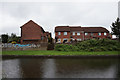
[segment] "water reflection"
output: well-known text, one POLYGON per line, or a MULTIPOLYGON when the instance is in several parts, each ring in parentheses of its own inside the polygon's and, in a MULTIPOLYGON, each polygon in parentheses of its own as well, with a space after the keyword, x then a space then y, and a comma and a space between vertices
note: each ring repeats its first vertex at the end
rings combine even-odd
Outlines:
POLYGON ((43 74, 42 77, 45 78, 55 78, 56 77, 55 73, 56 75, 56 70, 55 59, 46 59, 44 62, 43 67, 42 65, 43 69, 43 72, 42 70, 43 74))
POLYGON ((69 59, 71 60, 67 59, 63 59, 59 60, 56 60, 57 72, 58 73, 56 73, 58 77, 73 78, 112 78, 116 77, 116 75, 117 69, 116 71, 117 66, 116 63, 117 65, 117 60, 105 59, 69 59))
POLYGON ((41 77, 42 73, 43 75, 42 70, 43 70, 42 67, 44 60, 42 59, 35 59, 31 58, 33 59, 20 59, 20 64, 23 75, 24 78, 37 78, 41 77))
POLYGON ((2 60, 0 56, 0 80, 2 79, 2 60))
POLYGON ((3 62, 3 77, 10 78, 114 78, 118 77, 118 65, 119 63, 117 59, 47 59, 31 58, 32 59, 28 58, 26 59, 23 58, 19 59, 4 59, 3 62))
POLYGON ((21 66, 19 66, 20 62, 19 59, 16 59, 12 60, 4 60, 2 63, 2 75, 3 73, 2 77, 5 78, 18 78, 22 77, 21 74, 22 76, 21 71, 21 66))

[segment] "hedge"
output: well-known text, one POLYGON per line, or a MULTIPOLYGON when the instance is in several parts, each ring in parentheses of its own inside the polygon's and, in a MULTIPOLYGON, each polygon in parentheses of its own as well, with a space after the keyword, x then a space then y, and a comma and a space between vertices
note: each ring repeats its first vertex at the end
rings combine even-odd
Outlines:
POLYGON ((58 51, 120 51, 120 42, 114 40, 106 39, 98 39, 100 40, 96 39, 91 39, 93 40, 88 40, 76 43, 75 45, 69 44, 70 45, 66 44, 56 44, 55 46, 55 50, 58 51))

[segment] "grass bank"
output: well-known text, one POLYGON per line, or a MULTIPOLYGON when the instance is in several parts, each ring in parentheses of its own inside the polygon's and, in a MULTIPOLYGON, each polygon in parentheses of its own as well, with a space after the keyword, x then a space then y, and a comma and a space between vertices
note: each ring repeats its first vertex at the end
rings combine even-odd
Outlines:
POLYGON ((109 51, 95 52, 83 52, 77 51, 71 52, 57 51, 53 51, 55 50, 51 51, 2 51, 2 55, 120 55, 120 53, 117 51, 109 51))

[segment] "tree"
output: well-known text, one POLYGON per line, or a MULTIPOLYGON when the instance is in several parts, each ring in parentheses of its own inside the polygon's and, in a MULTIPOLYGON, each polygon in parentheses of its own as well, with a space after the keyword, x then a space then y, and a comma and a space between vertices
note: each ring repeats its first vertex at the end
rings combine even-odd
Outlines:
POLYGON ((59 41, 58 40, 58 37, 55 37, 55 42, 59 41))
POLYGON ((53 37, 49 37, 48 39, 48 43, 52 44, 53 39, 51 38, 53 37))
POLYGON ((20 37, 16 36, 16 34, 12 33, 10 37, 9 35, 8 42, 10 43, 14 41, 18 43, 20 43, 20 37))
POLYGON ((112 34, 115 35, 116 35, 117 39, 118 37, 120 42, 120 19, 118 17, 116 21, 112 23, 111 30, 112 28, 112 34))
POLYGON ((7 43, 8 41, 8 34, 3 34, 1 35, 2 41, 2 43, 7 43))

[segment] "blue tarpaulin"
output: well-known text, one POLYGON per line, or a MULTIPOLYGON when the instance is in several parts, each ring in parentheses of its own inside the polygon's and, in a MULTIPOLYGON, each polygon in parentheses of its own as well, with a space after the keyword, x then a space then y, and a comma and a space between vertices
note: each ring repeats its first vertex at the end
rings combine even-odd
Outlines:
POLYGON ((17 47, 15 46, 23 47, 30 46, 30 44, 23 45, 19 44, 16 44, 13 46, 17 47))

